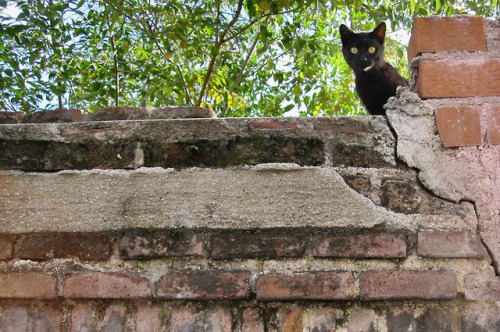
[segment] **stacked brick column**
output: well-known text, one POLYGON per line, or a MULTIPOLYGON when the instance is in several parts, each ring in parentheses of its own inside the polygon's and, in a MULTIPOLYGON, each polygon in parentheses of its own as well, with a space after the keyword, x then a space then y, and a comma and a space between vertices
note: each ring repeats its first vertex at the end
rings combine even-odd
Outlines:
POLYGON ((414 23, 408 53, 410 64, 415 58, 415 65, 418 65, 415 89, 422 99, 434 99, 436 104, 440 99, 447 102, 436 108, 436 115, 439 132, 446 147, 494 145, 500 145, 500 103, 496 97, 500 97, 500 50, 498 40, 498 32, 492 32, 488 38, 486 30, 493 27, 488 26, 482 17, 458 17, 436 18, 417 18, 414 23))

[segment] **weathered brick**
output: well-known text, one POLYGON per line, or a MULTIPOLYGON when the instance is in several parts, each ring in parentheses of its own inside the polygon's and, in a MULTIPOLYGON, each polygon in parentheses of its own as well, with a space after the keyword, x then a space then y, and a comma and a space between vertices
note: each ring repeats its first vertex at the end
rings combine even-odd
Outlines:
POLYGON ((478 235, 466 230, 421 230, 418 234, 418 255, 422 257, 439 258, 487 258, 487 253, 485 248, 484 248, 478 235))
POLYGON ((49 306, 43 306, 34 305, 30 306, 22 306, 4 307, 0 314, 0 331, 5 332, 36 331, 48 331, 53 332, 61 331, 62 314, 60 310, 49 306))
POLYGON ((444 146, 448 147, 467 146, 473 146, 482 145, 481 123, 480 118, 480 111, 473 107, 446 107, 438 108, 435 113, 439 132, 441 136, 444 146))
POLYGON ((169 273, 163 276, 158 284, 158 298, 167 299, 241 299, 248 298, 250 294, 250 288, 249 283, 250 273, 245 271, 231 271, 213 270, 209 271, 203 270, 188 270, 169 273))
POLYGON ((418 312, 410 308, 399 307, 388 309, 386 317, 388 331, 456 331, 460 326, 460 320, 459 316, 442 308, 435 308, 431 307, 423 312, 418 312))
POLYGON ((0 298, 29 298, 48 299, 57 297, 57 289, 56 287, 57 281, 55 277, 50 275, 39 273, 12 273, 0 274, 0 298))
POLYGON ((67 298, 123 299, 142 299, 151 297, 150 283, 149 279, 131 274, 125 273, 108 273, 90 272, 88 273, 77 273, 68 275, 65 279, 63 287, 63 296, 67 298))
POLYGON ((242 323, 241 332, 265 332, 264 318, 262 312, 259 308, 248 308, 243 311, 242 318, 242 323))
POLYGON ((0 235, 0 260, 9 260, 13 258, 13 237, 4 235, 0 235))
POLYGON ((487 129, 488 137, 488 142, 489 144, 500 145, 500 107, 495 107, 491 112, 490 116, 488 120, 488 131, 487 129))
POLYGON ((31 113, 30 115, 26 117, 26 122, 36 123, 69 122, 77 122, 82 120, 82 111, 77 109, 59 109, 57 110, 47 110, 36 112, 31 113))
POLYGON ((486 51, 486 37, 484 29, 484 17, 421 17, 416 18, 412 27, 411 36, 408 48, 408 57, 410 64, 414 57, 423 53, 433 53, 441 51, 486 51))
POLYGON ((137 234, 133 233, 124 235, 120 240, 119 248, 121 257, 125 259, 149 259, 161 257, 183 257, 187 256, 196 257, 202 257, 204 248, 203 243, 199 235, 191 233, 187 233, 182 231, 156 231, 141 232, 137 234))
POLYGON ((170 332, 199 331, 230 332, 233 330, 232 325, 232 317, 230 309, 220 308, 212 308, 212 309, 196 311, 196 309, 192 307, 179 307, 172 310, 170 322, 170 332))
POLYGON ((249 122, 249 128, 253 130, 272 129, 296 129, 297 127, 297 122, 274 121, 262 122, 258 121, 260 122, 249 122))
POLYGON ((157 305, 143 304, 139 304, 137 308, 136 317, 136 332, 158 332, 166 330, 162 323, 161 310, 159 306, 157 305))
POLYGON ((299 331, 303 331, 303 315, 304 313, 302 308, 291 307, 287 307, 281 306, 278 310, 276 314, 277 326, 277 332, 299 331))
POLYGON ((355 175, 341 174, 341 175, 346 183, 348 185, 353 189, 362 194, 366 197, 369 198, 371 197, 372 187, 371 181, 369 177, 367 176, 359 175, 355 175))
POLYGON ((307 272, 290 275, 276 273, 266 274, 259 277, 257 281, 257 298, 261 300, 347 300, 355 298, 354 278, 351 272, 307 272))
POLYGON ((163 107, 161 108, 152 109, 140 107, 124 107, 110 107, 97 110, 84 116, 85 121, 101 121, 124 120, 134 120, 157 119, 167 119, 190 118, 212 118, 217 116, 212 109, 196 106, 163 107))
POLYGON ((478 58, 473 61, 465 59, 424 60, 419 63, 418 72, 418 77, 415 89, 422 99, 435 98, 470 97, 475 96, 500 96, 500 59, 488 59, 478 58))
POLYGON ((99 308, 93 307, 91 303, 80 304, 73 307, 71 315, 71 332, 90 331, 131 331, 129 324, 127 322, 127 317, 132 313, 128 312, 126 305, 120 304, 112 304, 103 308, 99 308))
POLYGON ((97 331, 97 326, 93 318, 93 310, 90 304, 78 304, 72 308, 71 315, 71 332, 90 331, 97 331))
POLYGON ((322 308, 313 308, 308 310, 307 313, 308 323, 307 323, 305 331, 327 332, 336 331, 336 320, 335 322, 336 313, 334 309, 329 307, 322 308))
POLYGON ((474 274, 469 274, 464 277, 465 298, 470 301, 496 302, 500 302, 500 277, 494 275, 474 274))
POLYGON ((398 234, 376 233, 371 234, 357 235, 339 235, 333 236, 325 235, 315 236, 313 239, 313 256, 318 257, 349 257, 372 258, 399 258, 406 257, 406 244, 404 235, 398 234))
POLYGON ((466 213, 463 206, 437 197, 427 191, 418 183, 417 178, 389 178, 382 180, 382 184, 380 187, 380 205, 394 212, 408 214, 438 215, 447 214, 462 215, 466 213))
POLYGON ((85 261, 103 261, 108 259, 111 254, 111 244, 110 240, 106 235, 94 233, 36 233, 21 236, 15 246, 15 256, 21 259, 40 260, 45 260, 55 258, 78 258, 85 261))
POLYGON ((0 112, 0 124, 17 124, 21 123, 25 116, 25 112, 0 112))
MULTIPOLYGON (((349 313, 348 320, 348 331, 356 332, 367 331, 376 331, 376 325, 377 315, 373 309, 367 309, 361 308, 353 311, 349 313)), ((389 330, 392 331, 399 331, 397 330, 389 330)))
POLYGON ((496 332, 500 331, 500 302, 492 303, 480 303, 476 302, 462 308, 462 317, 461 326, 463 332, 496 332))
POLYGON ((439 271, 421 270, 419 271, 374 271, 362 272, 360 275, 360 297, 362 301, 375 300, 406 300, 411 299, 434 300, 443 300, 455 298, 457 293, 456 278, 455 272, 449 271, 439 271))
POLYGON ((341 142, 332 145, 331 152, 331 161, 333 166, 344 166, 368 168, 393 167, 393 165, 380 151, 378 147, 365 144, 359 144, 353 143, 349 144, 341 142))
POLYGON ((246 231, 227 231, 216 233, 211 237, 210 256, 216 259, 254 258, 269 259, 297 257, 302 256, 305 249, 305 239, 303 235, 294 233, 288 234, 271 230, 260 230, 256 232, 246 231))

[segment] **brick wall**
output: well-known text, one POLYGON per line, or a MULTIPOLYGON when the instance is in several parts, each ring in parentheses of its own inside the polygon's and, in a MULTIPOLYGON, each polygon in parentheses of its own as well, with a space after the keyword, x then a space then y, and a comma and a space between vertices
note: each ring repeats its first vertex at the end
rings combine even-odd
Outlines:
POLYGON ((497 81, 483 88, 465 86, 486 66, 495 66, 495 50, 500 49, 500 26, 480 17, 416 19, 409 50, 415 89, 421 96, 401 91, 388 108, 388 116, 268 119, 216 119, 205 109, 106 109, 89 116, 75 110, 25 117, 6 113, 0 132, 0 331, 411 331, 499 331, 500 309, 498 190, 500 186, 497 105, 497 81), (459 60, 460 72, 450 70, 451 58, 459 60), (444 85, 441 76, 454 83, 444 85))

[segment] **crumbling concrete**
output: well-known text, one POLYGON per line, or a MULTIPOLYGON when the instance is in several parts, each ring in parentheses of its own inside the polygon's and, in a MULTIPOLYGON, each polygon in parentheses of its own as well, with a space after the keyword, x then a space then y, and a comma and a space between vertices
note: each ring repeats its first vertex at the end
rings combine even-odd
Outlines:
POLYGON ((497 271, 500 271, 500 151, 499 146, 465 147, 450 149, 443 146, 437 130, 436 120, 433 114, 436 107, 443 105, 444 101, 423 101, 414 93, 405 88, 400 88, 396 97, 391 99, 387 106, 388 119, 397 136, 397 156, 411 167, 417 169, 419 178, 424 186, 438 196, 455 202, 464 201, 474 202, 476 208, 479 222, 477 231, 488 248, 490 252, 497 271))

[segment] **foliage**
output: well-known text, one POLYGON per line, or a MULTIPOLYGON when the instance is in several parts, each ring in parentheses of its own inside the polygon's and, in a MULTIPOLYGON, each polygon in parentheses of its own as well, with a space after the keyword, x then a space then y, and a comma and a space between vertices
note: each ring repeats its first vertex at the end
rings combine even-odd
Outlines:
MULTIPOLYGON (((15 3, 21 14, 11 19, 1 8, 14 2, 0 1, 0 110, 22 110, 29 113, 44 108, 79 108, 89 110, 118 105, 136 106, 195 105, 210 106, 221 116, 279 116, 293 109, 303 115, 355 114, 364 112, 354 93, 352 73, 343 60, 337 28, 343 22, 356 30, 372 30, 376 22, 387 21, 393 31, 409 29, 415 16, 466 14, 499 15, 498 1, 468 0, 427 0, 423 1, 377 0, 136 0, 22 0, 15 3)), ((406 65, 406 47, 389 35, 386 55, 391 62, 404 73, 406 65)))

